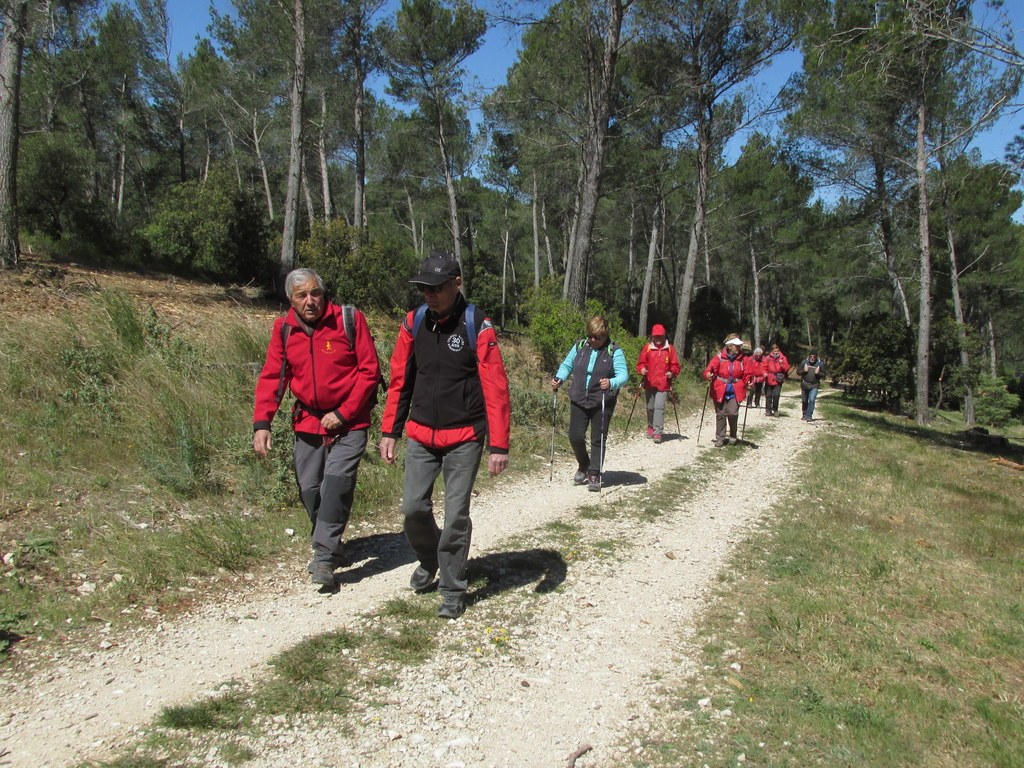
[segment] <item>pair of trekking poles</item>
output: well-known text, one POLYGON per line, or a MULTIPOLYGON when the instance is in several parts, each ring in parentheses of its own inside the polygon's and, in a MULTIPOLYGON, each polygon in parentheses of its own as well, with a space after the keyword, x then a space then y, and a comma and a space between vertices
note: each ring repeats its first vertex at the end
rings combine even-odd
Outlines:
MULTIPOLYGON (((698 430, 697 442, 699 445, 700 436, 710 392, 711 387, 711 383, 709 382, 706 392, 702 409, 700 422, 698 430)), ((749 410, 749 403, 744 403, 744 417, 741 432, 740 439, 743 440, 745 436, 745 427, 749 410)))
MULTIPOLYGON (((677 400, 674 391, 670 390, 668 399, 673 404, 673 410, 677 427, 677 434, 681 435, 681 431, 677 408, 676 404, 677 400)), ((627 422, 623 435, 625 437, 629 432, 629 428, 641 390, 640 388, 637 388, 636 394, 627 422)))

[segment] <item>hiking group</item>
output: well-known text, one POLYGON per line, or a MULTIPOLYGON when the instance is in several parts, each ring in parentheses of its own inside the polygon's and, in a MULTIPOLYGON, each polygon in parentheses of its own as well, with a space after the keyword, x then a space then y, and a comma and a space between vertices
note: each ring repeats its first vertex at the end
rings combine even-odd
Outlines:
MULTIPOLYGON (((438 616, 455 620, 464 612, 468 587, 466 571, 472 532, 470 509, 473 487, 486 449, 488 474, 498 476, 508 467, 511 412, 507 374, 492 322, 463 296, 460 264, 452 254, 434 251, 410 280, 424 300, 403 319, 390 359, 390 384, 383 381, 374 341, 362 311, 329 300, 322 278, 313 269, 293 269, 283 284, 291 309, 275 321, 255 390, 253 450, 264 459, 271 451, 271 423, 287 390, 292 392, 293 465, 300 498, 309 518, 312 558, 307 568, 315 585, 335 589, 335 570, 343 565, 343 536, 350 517, 359 464, 366 450, 372 410, 380 387, 386 389, 378 449, 385 463, 395 464, 398 439, 407 434, 401 504, 404 534, 418 561, 409 586, 418 593, 437 589, 441 598, 438 616), (444 479, 444 513, 440 526, 434 514, 433 491, 439 475, 444 479)), ((558 389, 569 380, 569 443, 578 466, 572 482, 601 491, 609 424, 629 373, 624 351, 611 340, 607 319, 596 315, 587 322, 585 337, 571 346, 550 382, 553 393, 553 453, 558 389)), ((758 349, 745 356, 739 335, 730 333, 721 352, 712 359, 703 373, 716 408, 716 447, 736 439, 738 409, 745 396, 757 406, 763 393, 767 415, 778 415, 778 394, 790 366, 775 344, 767 357, 758 349)), ((675 401, 672 386, 682 367, 662 325, 654 325, 635 365, 646 401, 646 436, 656 443, 663 442, 666 403, 675 401)), ((805 419, 810 420, 824 366, 813 351, 799 367, 805 419)))

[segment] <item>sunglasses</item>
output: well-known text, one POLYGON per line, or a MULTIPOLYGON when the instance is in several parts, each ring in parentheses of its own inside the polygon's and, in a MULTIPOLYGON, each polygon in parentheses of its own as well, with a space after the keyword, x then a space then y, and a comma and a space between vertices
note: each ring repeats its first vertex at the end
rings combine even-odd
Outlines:
POLYGON ((441 292, 448 284, 452 282, 451 278, 436 286, 424 284, 416 284, 421 293, 428 294, 436 294, 441 292))

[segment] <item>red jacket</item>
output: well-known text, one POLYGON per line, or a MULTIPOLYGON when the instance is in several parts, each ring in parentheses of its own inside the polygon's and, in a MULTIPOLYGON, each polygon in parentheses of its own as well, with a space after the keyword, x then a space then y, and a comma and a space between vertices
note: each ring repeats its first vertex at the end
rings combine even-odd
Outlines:
POLYGON ((770 354, 763 357, 762 364, 762 370, 765 376, 767 384, 772 386, 783 383, 789 370, 790 366, 789 362, 783 353, 780 352, 777 358, 770 354))
POLYGON ((709 362, 704 372, 705 379, 710 378, 712 399, 717 403, 725 400, 727 383, 732 380, 735 397, 740 402, 744 402, 746 395, 746 384, 750 374, 745 367, 745 357, 741 354, 737 355, 735 359, 730 361, 724 347, 723 350, 709 362))
POLYGON ((282 325, 292 326, 287 342, 284 383, 297 399, 292 414, 294 431, 322 435, 328 432, 319 424, 322 416, 334 410, 346 429, 369 428, 373 398, 380 379, 379 364, 373 340, 362 311, 355 310, 354 347, 349 341, 344 327, 341 306, 328 302, 322 318, 310 335, 298 321, 293 310, 275 321, 268 346, 265 362, 257 380, 253 418, 254 429, 269 429, 280 404, 282 363, 284 358, 282 343, 282 325))
POLYGON ((381 434, 387 437, 399 437, 404 429, 410 438, 430 448, 444 448, 486 437, 490 453, 507 453, 509 448, 510 404, 507 375, 490 319, 479 320, 475 356, 468 342, 464 312, 466 304, 461 295, 451 317, 434 320, 427 314, 413 339, 414 310, 408 313, 399 332, 391 358, 391 380, 381 423, 381 434))
POLYGON ((766 377, 764 366, 764 356, 751 355, 744 362, 750 376, 749 382, 756 383, 764 382, 766 377))
POLYGON ((637 372, 641 373, 646 368, 647 372, 644 376, 643 385, 644 389, 653 389, 664 392, 671 388, 671 383, 665 373, 670 373, 673 378, 679 375, 681 368, 674 347, 666 340, 660 348, 652 342, 645 344, 640 353, 635 367, 637 372))

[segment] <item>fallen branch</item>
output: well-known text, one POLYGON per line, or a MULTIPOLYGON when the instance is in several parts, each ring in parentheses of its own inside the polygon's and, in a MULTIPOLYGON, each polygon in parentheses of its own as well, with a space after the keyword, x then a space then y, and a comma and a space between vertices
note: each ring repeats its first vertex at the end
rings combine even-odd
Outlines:
POLYGON ((1019 463, 1000 457, 989 459, 989 462, 1014 469, 1018 471, 1024 471, 1024 464, 1019 463))
POLYGON ((569 756, 566 766, 566 768, 574 768, 577 759, 593 749, 592 745, 588 744, 583 744, 569 756))

